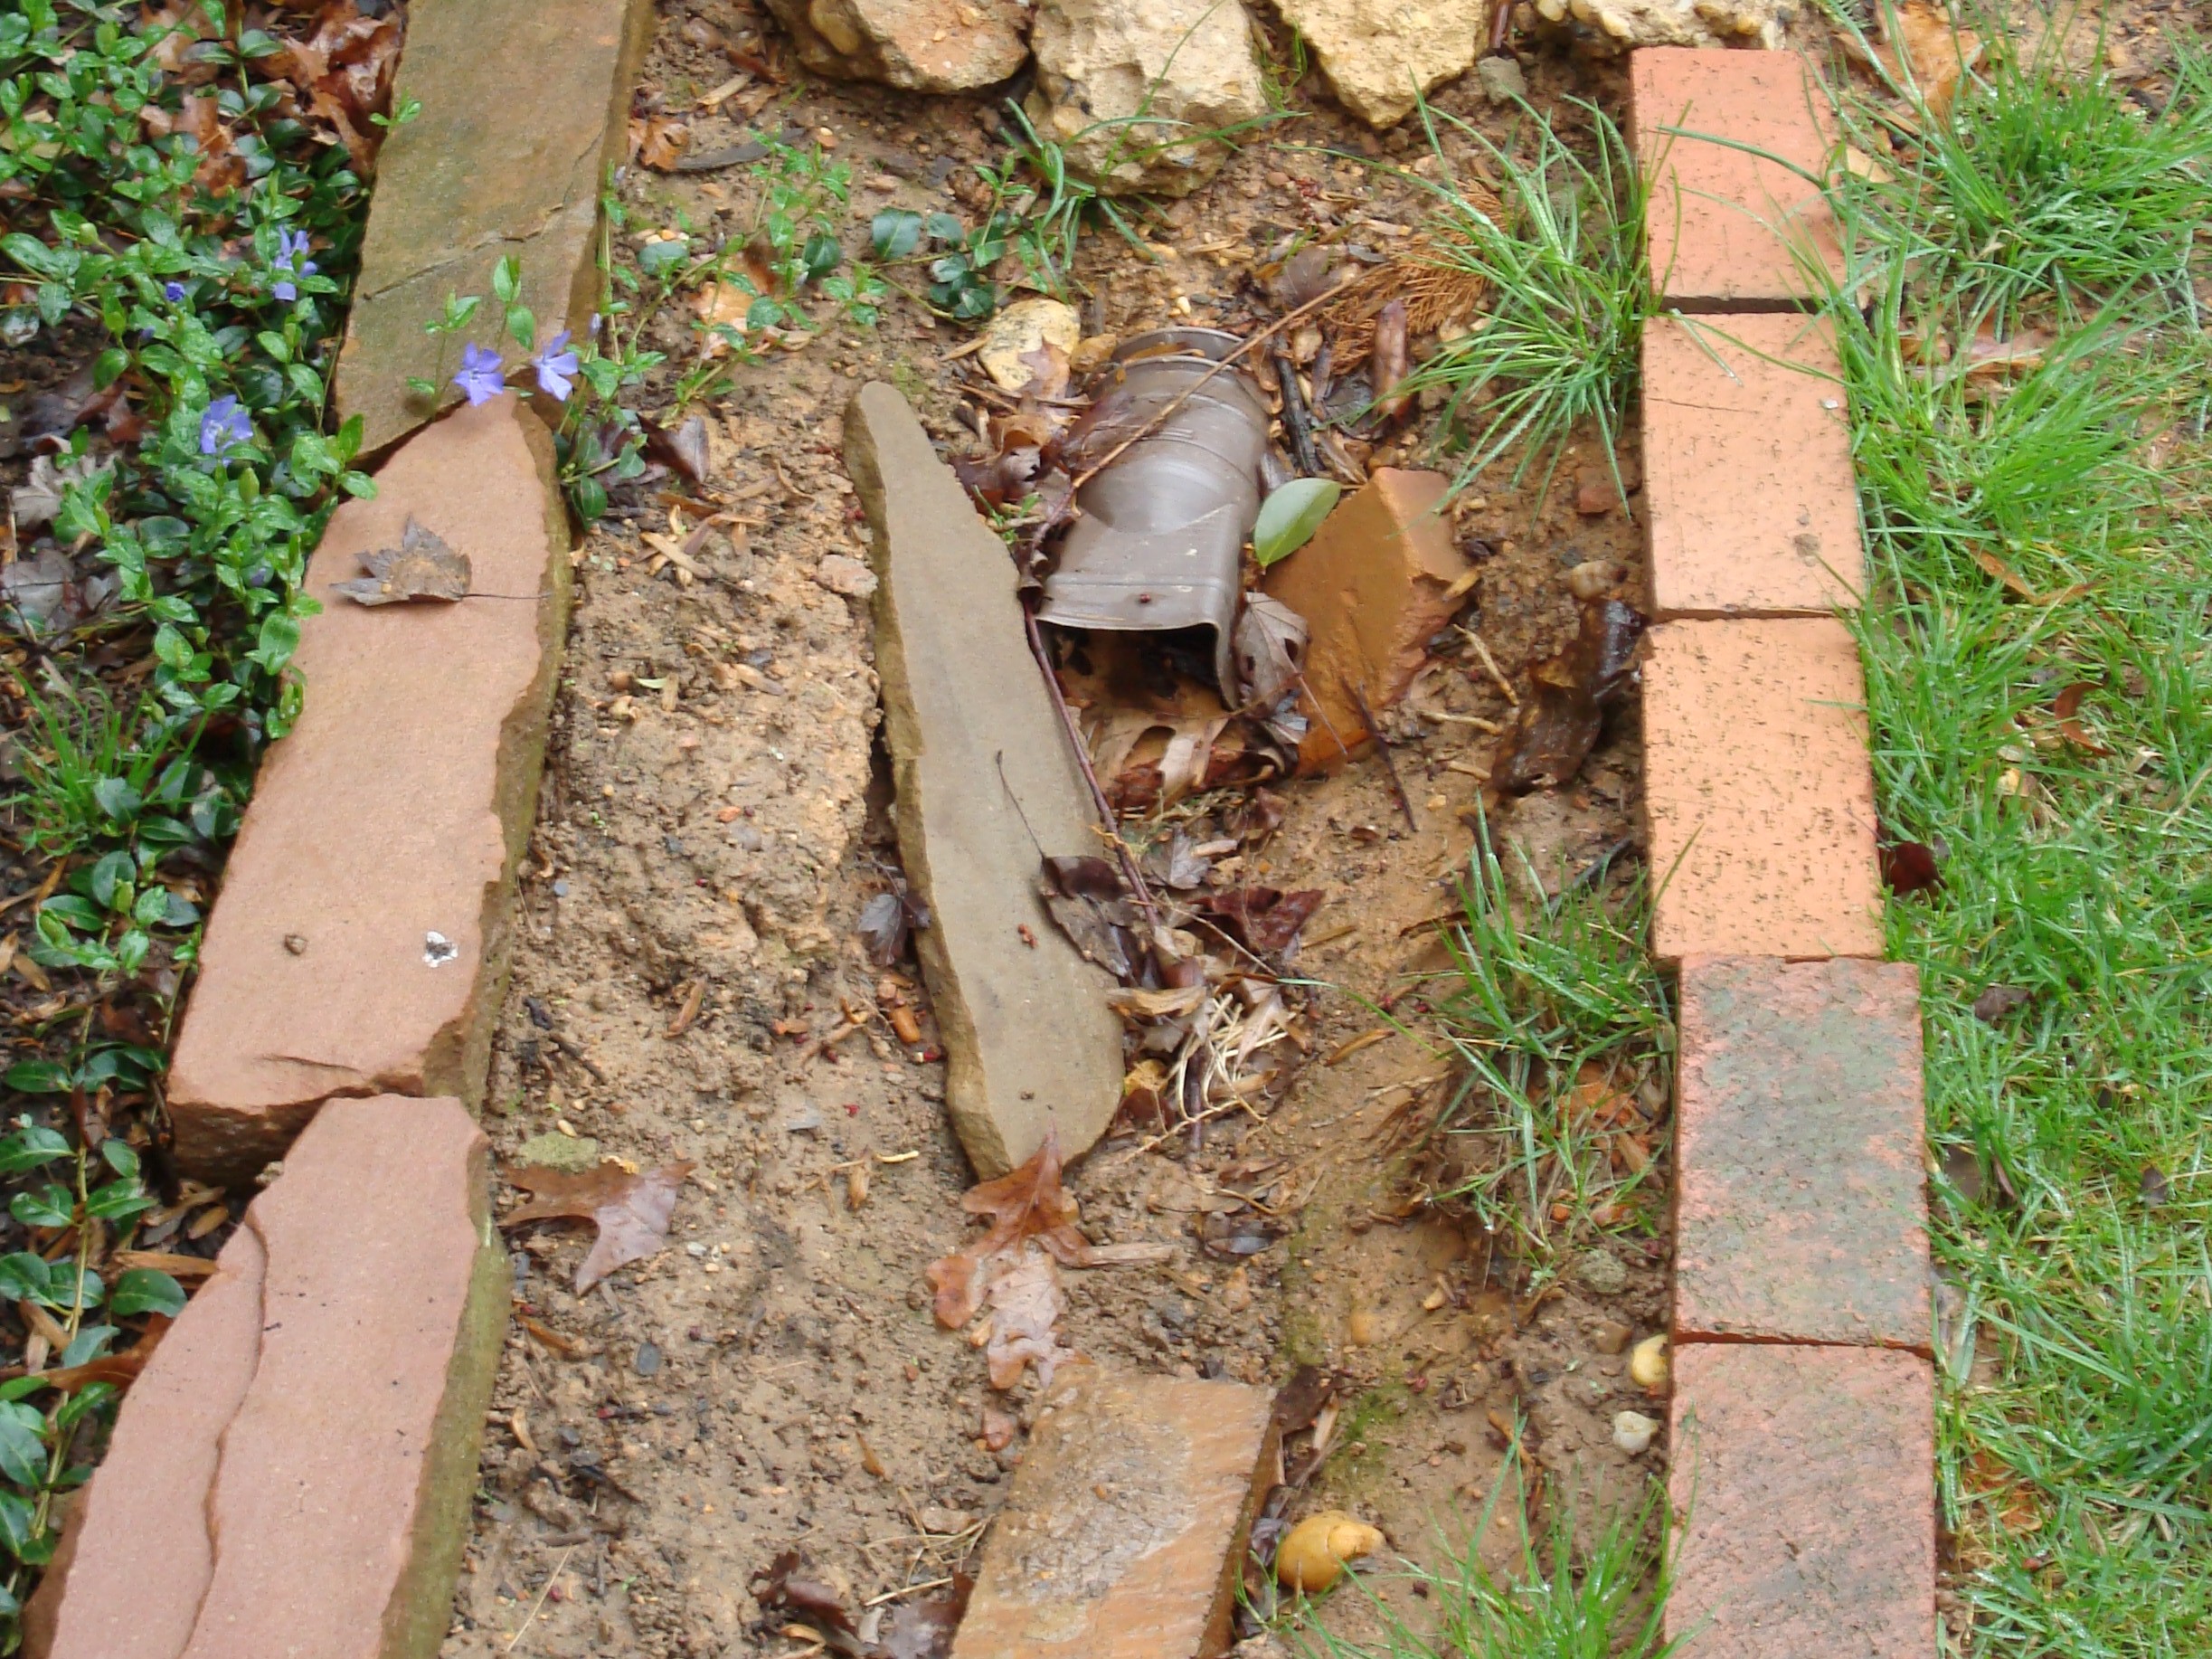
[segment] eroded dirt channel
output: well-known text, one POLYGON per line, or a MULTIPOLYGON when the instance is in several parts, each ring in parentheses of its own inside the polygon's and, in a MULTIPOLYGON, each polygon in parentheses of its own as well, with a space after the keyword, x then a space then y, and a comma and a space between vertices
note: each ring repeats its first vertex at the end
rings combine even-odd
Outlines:
MULTIPOLYGON (((923 1269, 969 1235, 958 1199, 974 1179, 944 1117, 941 1062, 912 959, 879 970, 855 936, 856 915, 896 867, 867 604, 822 580, 824 555, 865 556, 865 528, 839 456, 843 406, 866 379, 898 386, 949 453, 976 447, 964 332, 894 300, 874 333, 846 327, 739 371, 703 412, 712 463, 697 493, 737 519, 678 567, 643 537, 667 534, 666 480, 631 487, 577 552, 577 601, 485 1118, 505 1164, 535 1136, 573 1134, 639 1166, 690 1161, 667 1251, 578 1295, 570 1288, 587 1234, 542 1227, 515 1233, 519 1313, 502 1366, 449 1655, 800 1652, 751 1592, 772 1558, 793 1549, 855 1609, 951 1576, 999 1507, 1022 1436, 991 1450, 986 1412, 1033 1413, 1035 1378, 1005 1398, 988 1388, 982 1354, 933 1322, 923 1269), (921 1007, 923 1043, 903 1044, 883 1013, 888 990, 921 1007)), ((1610 1419, 1645 1398, 1624 1379, 1623 1343, 1663 1317, 1664 1187, 1650 1181, 1595 1267, 1570 1254, 1541 1278, 1449 1204, 1427 1203, 1437 1171, 1421 1142, 1453 1068, 1376 1010, 1421 1031, 1424 974, 1450 966, 1438 931, 1469 855, 1479 773, 1510 706, 1465 635, 1447 630, 1413 695, 1385 716, 1413 826, 1374 759, 1328 780, 1281 782, 1281 824, 1241 851, 1251 878, 1327 892, 1299 957, 1302 1063, 1282 1099, 1214 1120, 1203 1142, 1120 1127, 1068 1175, 1093 1239, 1171 1244, 1165 1265, 1069 1273, 1068 1343, 1120 1366, 1279 1384, 1315 1366, 1338 1402, 1330 1455, 1299 1504, 1350 1507, 1418 1556, 1489 1495, 1506 1455, 1498 1426, 1527 1420, 1528 1455, 1574 1483, 1634 1493, 1664 1454, 1617 1451, 1610 1419)), ((1422 215, 1413 187, 1369 164, 1417 158, 1404 128, 1384 139, 1327 111, 1248 143, 1210 185, 1146 226, 1150 258, 1110 234, 1085 239, 1086 330, 1118 336, 1183 319, 1251 327, 1269 249, 1307 232, 1371 242, 1422 215)), ((1566 644, 1578 622, 1569 569, 1609 561, 1624 597, 1640 589, 1640 535, 1621 508, 1578 512, 1574 471, 1602 458, 1585 444, 1548 492, 1476 493, 1451 520, 1480 571, 1462 615, 1508 677, 1566 644)), ((775 109, 855 164, 855 238, 878 206, 955 207, 936 180, 995 151, 984 101, 803 85, 775 109)), ((1633 866, 1639 745, 1628 710, 1570 786, 1489 806, 1492 841, 1526 847, 1536 869, 1624 882, 1633 866)), ((664 14, 642 97, 676 108, 729 72, 701 27, 736 36, 761 21, 714 2, 664 14)), ((683 218, 709 237, 739 225, 742 186, 632 168, 622 185, 633 233, 683 218)), ((1564 57, 1531 71, 1534 98, 1618 100, 1610 72, 1564 57)), ((1470 79, 1439 94, 1438 107, 1489 131, 1508 127, 1470 79)), ((742 121, 694 114, 694 149, 740 142, 742 121)), ((1183 803, 1193 830, 1215 834, 1227 801, 1183 803)), ((695 353, 687 316, 672 311, 656 345, 695 353)), ((1419 429, 1370 463, 1417 454, 1419 429)))

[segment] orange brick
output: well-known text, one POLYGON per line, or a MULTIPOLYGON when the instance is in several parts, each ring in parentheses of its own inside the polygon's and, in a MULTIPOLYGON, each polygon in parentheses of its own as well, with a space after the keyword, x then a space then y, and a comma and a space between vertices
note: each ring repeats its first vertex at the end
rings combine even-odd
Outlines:
POLYGON ((1779 309, 1797 304, 1812 287, 1801 261, 1841 274, 1834 223, 1819 188, 1791 167, 1820 178, 1828 168, 1833 120, 1824 92, 1796 52, 1647 47, 1631 54, 1631 142, 1653 181, 1647 231, 1654 282, 1667 304, 1687 309, 1779 309))
POLYGON ((968 1612, 955 1639, 950 1659, 1214 1659, 1227 1647, 1247 1531, 1262 1488, 1276 1477, 1269 1393, 1240 1384, 1112 1373, 1090 1362, 1062 1367, 1014 1481, 1006 1509, 991 1528, 968 1612))
POLYGON ((1925 1229, 1921 1042, 1917 971, 1910 964, 1842 959, 1791 964, 1768 957, 1697 957, 1683 962, 1680 978, 1674 1319, 1675 1340, 1781 1340, 1929 1350, 1929 1256, 1925 1229))
POLYGON ((1654 615, 1660 619, 1735 615, 1823 615, 1857 605, 1866 577, 1839 369, 1829 323, 1791 313, 1694 320, 1660 317, 1646 324, 1643 343, 1643 447, 1654 615))
POLYGON ((1833 618, 1670 622, 1651 630, 1643 671, 1648 841, 1653 880, 1660 885, 1653 922, 1653 952, 1668 963, 1692 954, 1762 954, 1800 959, 1836 955, 1876 956, 1882 949, 1874 805, 1859 659, 1850 633, 1833 618))
POLYGON ((1935 1650, 1933 1367, 1916 1355, 1869 1349, 1733 1344, 1688 1346, 1676 1355, 1668 1490, 1680 1529, 1676 1576, 1665 1615, 1669 1636, 1687 1637, 1697 1659, 1795 1659, 1799 1655, 1849 1655, 1851 1659, 1929 1659, 1935 1650))

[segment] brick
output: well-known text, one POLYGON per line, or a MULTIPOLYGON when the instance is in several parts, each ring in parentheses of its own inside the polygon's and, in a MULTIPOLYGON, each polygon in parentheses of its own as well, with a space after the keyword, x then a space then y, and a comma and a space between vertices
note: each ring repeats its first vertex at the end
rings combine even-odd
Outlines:
POLYGON ((1103 1000, 1108 982, 1052 922, 1035 890, 1041 856, 1093 855, 1100 849, 1092 804, 1063 725, 1026 644, 1014 566, 903 399, 887 385, 869 384, 854 398, 844 424, 847 467, 874 530, 875 644, 896 797, 894 815, 907 880, 932 918, 914 937, 947 1054, 947 1109, 978 1172, 993 1178, 1026 1161, 1054 1131, 1063 1155, 1072 1160, 1094 1143, 1118 1108, 1122 1074, 1120 1023, 1103 1000))
POLYGON ((1851 1659, 1930 1659, 1935 1651, 1933 1368, 1925 1359, 1880 1349, 1730 1345, 1689 1346, 1676 1353, 1668 1484, 1680 1547, 1665 1624, 1700 1659, 1791 1659, 1799 1654, 1851 1655, 1851 1659))
POLYGON ((1226 1651, 1247 1532, 1260 1497, 1277 1476, 1270 1393, 1241 1384, 1114 1374, 1079 1360, 1062 1368, 1013 1482, 1006 1507, 990 1530, 968 1612, 955 1639, 950 1659, 1209 1659, 1226 1651))
POLYGON ((1666 305, 1694 310, 1779 309, 1797 305, 1811 287, 1800 258, 1839 277, 1842 266, 1833 220, 1820 189, 1791 168, 1821 178, 1829 167, 1834 122, 1827 97, 1803 59, 1794 52, 1658 48, 1636 50, 1631 61, 1631 143, 1653 182, 1646 232, 1654 281, 1666 305))
POLYGON ((376 186, 334 392, 341 418, 361 415, 368 450, 381 450, 458 396, 449 384, 463 339, 513 351, 489 287, 497 260, 512 253, 521 266, 521 300, 534 312, 541 341, 564 326, 581 336, 601 297, 594 248, 600 194, 608 171, 625 160, 630 96, 649 36, 653 10, 648 0, 421 0, 408 8, 408 31, 392 101, 418 100, 420 116, 392 131, 378 156, 376 186), (451 293, 483 295, 486 302, 460 340, 434 340, 423 331, 451 293), (411 375, 440 383, 436 399, 416 397, 405 385, 411 375))
POLYGON ((1309 693, 1300 704, 1310 725, 1300 749, 1300 772, 1333 771, 1370 746, 1355 689, 1378 712, 1402 697, 1426 659, 1426 640, 1448 622, 1464 597, 1451 591, 1469 567, 1454 544, 1448 520, 1439 511, 1450 481, 1441 473, 1383 469, 1371 472, 1367 485, 1338 506, 1308 545, 1270 568, 1261 580, 1263 591, 1300 614, 1310 630, 1304 670, 1309 693))
POLYGON ((380 471, 375 499, 349 501, 332 517, 306 583, 326 609, 303 621, 296 665, 306 687, 298 725, 266 757, 204 938, 200 974, 184 1015, 168 1089, 179 1165, 196 1177, 241 1185, 277 1156, 325 1098, 385 1092, 479 1098, 505 967, 514 876, 532 820, 546 716, 565 621, 570 567, 549 436, 533 413, 506 397, 449 418, 411 440, 380 471), (362 551, 396 545, 411 516, 471 560, 474 599, 364 607, 332 593, 334 583, 358 575, 362 551))
POLYGON ((1857 605, 1865 583, 1865 563, 1839 368, 1829 322, 1791 314, 1748 314, 1699 322, 1665 316, 1647 322, 1643 338, 1643 450, 1654 616, 1662 620, 1737 615, 1824 615, 1857 605))
POLYGON ((487 1143, 458 1101, 387 1096, 332 1103, 296 1143, 280 1177, 253 1201, 209 1284, 188 1306, 127 1397, 107 1457, 71 1518, 64 1565, 39 1591, 42 1659, 221 1659, 299 1653, 321 1659, 430 1659, 445 1635, 508 1296, 508 1259, 489 1222, 487 1143))
POLYGON ((1930 1349, 1929 1259, 1925 1226, 1918 972, 1911 965, 1842 959, 1788 965, 1771 958, 1700 957, 1684 961, 1680 973, 1674 1327, 1675 1341, 1758 1339, 1930 1349))
POLYGON ((1835 955, 1879 956, 1883 944, 1875 841, 1875 816, 1861 669, 1854 640, 1833 619, 1674 621, 1650 630, 1644 662, 1645 804, 1650 866, 1659 890, 1653 918, 1653 953, 1668 964, 1695 954, 1761 954, 1801 959, 1835 955))

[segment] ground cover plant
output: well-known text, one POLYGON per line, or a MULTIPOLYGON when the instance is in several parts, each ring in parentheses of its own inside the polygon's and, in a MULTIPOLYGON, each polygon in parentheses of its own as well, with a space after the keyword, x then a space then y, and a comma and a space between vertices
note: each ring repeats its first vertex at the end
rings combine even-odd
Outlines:
POLYGON ((11 779, 0 826, 14 899, 0 936, 9 1043, 0 1176, 10 1196, 0 1238, 0 1294, 18 1310, 0 1376, 0 1651, 14 1651, 19 1599, 54 1546, 55 1497, 83 1480, 113 1399, 184 1299, 231 1213, 215 1193, 180 1187, 160 1169, 159 1099, 171 1016, 196 950, 203 911, 262 749, 297 717, 300 690, 286 668, 312 602, 300 588, 307 557, 336 502, 372 487, 353 467, 358 434, 330 423, 327 386, 402 26, 388 7, 366 16, 348 0, 282 7, 179 0, 154 9, 86 0, 15 0, 0 9, 0 467, 10 488, 9 544, 0 551, 0 709, 11 779))
POLYGON ((2175 40, 2169 72, 2135 96, 2062 52, 2065 18, 2032 51, 1984 26, 1982 61, 1963 77, 1897 74, 1844 111, 1848 141, 1876 164, 1841 175, 1834 189, 1848 262, 1834 304, 1875 582, 1858 629, 1867 669, 1880 812, 1890 854, 1889 952, 1922 969, 1939 1320, 1939 1487, 1952 1590, 1946 1633, 1956 1650, 1988 1654, 2167 1655, 2202 1651, 2212 1623, 2212 961, 2204 945, 2212 892, 2212 357, 2204 333, 2212 188, 2212 77, 2200 43, 2175 40))

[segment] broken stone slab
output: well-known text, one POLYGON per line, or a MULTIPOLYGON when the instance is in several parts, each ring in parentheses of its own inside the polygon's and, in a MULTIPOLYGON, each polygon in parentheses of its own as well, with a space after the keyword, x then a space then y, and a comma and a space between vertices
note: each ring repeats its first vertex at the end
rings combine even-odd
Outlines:
POLYGON ((390 1092, 479 1099, 508 952, 513 880, 531 824, 570 584, 567 519, 558 494, 550 435, 531 412, 508 396, 454 414, 409 441, 378 473, 376 498, 346 502, 332 518, 306 582, 325 610, 303 621, 295 663, 306 687, 301 718, 265 759, 203 940, 200 973, 185 1010, 167 1092, 179 1166, 197 1178, 241 1186, 283 1149, 326 1098, 390 1092), (395 545, 411 517, 472 562, 472 598, 366 608, 332 593, 335 584, 357 575, 363 553, 395 545))
POLYGON ((1300 747, 1300 771, 1333 771, 1369 744, 1356 691, 1376 714, 1403 696, 1426 659, 1426 640, 1448 621, 1465 597, 1455 586, 1468 568, 1440 508, 1450 481, 1438 472, 1375 469, 1366 486, 1336 507, 1308 545, 1270 568, 1262 578, 1262 591, 1300 614, 1310 630, 1304 670, 1308 692, 1300 704, 1310 725, 1300 747))
POLYGON ((333 1103, 295 1145, 281 1177, 253 1200, 208 1284, 186 1308, 127 1396, 106 1459, 72 1514, 64 1548, 33 1602, 37 1659, 237 1659, 241 1655, 312 1654, 318 1659, 431 1659, 446 1633, 509 1291, 507 1257, 488 1215, 488 1145, 457 1100, 385 1096, 333 1103))
POLYGON ((379 153, 376 187, 335 387, 339 417, 362 416, 366 450, 378 451, 458 398, 449 383, 464 340, 512 351, 489 284, 494 265, 511 253, 521 265, 521 302, 534 312, 541 344, 564 326, 581 338, 600 298, 594 235, 606 175, 625 157, 630 96, 649 36, 654 10, 648 0, 414 0, 392 102, 420 102, 421 114, 392 130, 379 153), (449 294, 485 296, 475 319, 460 337, 440 341, 424 334, 423 324, 441 315, 449 294), (410 393, 411 375, 438 384, 434 399, 410 393))
POLYGON ((1377 128, 1391 127, 1413 111, 1422 95, 1465 73, 1473 64, 1479 42, 1486 33, 1490 0, 1277 0, 1281 15, 1310 46, 1338 101, 1358 118, 1377 128))
POLYGON ((931 919, 914 937, 948 1057, 947 1099, 954 1126, 979 1174, 992 1179, 1025 1162, 1054 1130, 1063 1156, 1072 1159, 1094 1143, 1118 1107, 1122 1073, 1120 1024, 1103 999, 1108 983, 1054 924, 1037 893, 1043 856, 1095 856, 1101 846, 1087 789, 1026 639, 1014 567, 1004 545, 977 515, 905 402, 887 384, 865 385, 848 407, 844 429, 847 468, 871 522, 877 659, 896 794, 896 820, 906 879, 931 919))
POLYGON ((801 62, 817 72, 838 78, 879 81, 908 90, 943 94, 988 86, 1013 74, 1027 57, 1027 8, 1023 0, 768 0, 769 8, 790 34, 801 62))
POLYGON ((1158 0, 1140 6, 1125 0, 1040 0, 1031 37, 1037 73, 1026 110, 1043 136, 1063 146, 1070 167, 1110 194, 1186 194, 1215 175, 1230 153, 1227 142, 1211 136, 1260 119, 1268 108, 1252 40, 1252 22, 1241 0, 1158 0))
POLYGON ((1004 1509, 989 1531, 968 1612, 954 1642, 950 1659, 1212 1659, 1226 1651, 1249 1525, 1264 1491, 1276 1479, 1276 1444, 1268 1391, 1237 1383, 1115 1374, 1089 1361, 1063 1365, 1042 1408, 1004 1509))
POLYGON ((1668 46, 1699 48, 1747 45, 1773 51, 1782 46, 1786 27, 1799 14, 1797 0, 1534 0, 1541 33, 1566 34, 1574 43, 1594 55, 1612 56, 1640 47, 1668 46))

